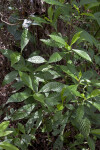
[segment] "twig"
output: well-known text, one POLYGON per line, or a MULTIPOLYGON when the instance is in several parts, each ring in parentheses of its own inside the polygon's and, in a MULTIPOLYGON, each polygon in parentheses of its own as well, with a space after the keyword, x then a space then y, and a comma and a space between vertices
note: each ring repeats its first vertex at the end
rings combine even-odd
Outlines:
POLYGON ((2 18, 5 17, 1 14, 3 13, 0 13, 1 19, 1 21, 8 25, 13 26, 20 24, 21 23, 12 24, 3 20, 2 18))

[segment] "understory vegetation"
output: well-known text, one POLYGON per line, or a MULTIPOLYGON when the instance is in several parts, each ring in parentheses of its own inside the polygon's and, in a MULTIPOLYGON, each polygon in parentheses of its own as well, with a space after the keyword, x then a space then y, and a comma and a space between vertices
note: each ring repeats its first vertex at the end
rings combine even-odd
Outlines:
POLYGON ((6 1, 0 1, 0 37, 5 45, 5 47, 0 46, 0 53, 6 60, 6 68, 9 63, 9 69, 3 77, 1 88, 10 85, 11 90, 6 100, 0 99, 0 150, 79 150, 100 150, 100 1, 98 0, 29 0, 24 1, 22 0, 8 0, 6 1))

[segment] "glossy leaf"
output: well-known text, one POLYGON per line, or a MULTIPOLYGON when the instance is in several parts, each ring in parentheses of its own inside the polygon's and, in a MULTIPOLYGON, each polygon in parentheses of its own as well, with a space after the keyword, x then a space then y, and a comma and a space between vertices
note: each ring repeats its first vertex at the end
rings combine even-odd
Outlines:
POLYGON ((50 38, 53 40, 58 43, 63 44, 61 45, 66 46, 66 44, 65 40, 61 37, 57 35, 52 35, 54 34, 48 36, 52 37, 50 38))
POLYGON ((48 9, 48 15, 50 19, 51 20, 52 20, 53 14, 53 8, 50 6, 48 9))
POLYGON ((71 43, 71 47, 80 37, 80 33, 81 35, 82 31, 77 33, 73 36, 71 43))
POLYGON ((6 150, 20 150, 18 148, 11 144, 6 142, 0 142, 0 147, 6 150))
POLYGON ((10 55, 11 61, 11 66, 12 66, 19 61, 21 57, 20 53, 16 52, 14 52, 10 55))
POLYGON ((49 59, 48 63, 58 62, 58 61, 62 60, 62 59, 64 55, 64 53, 62 53, 56 52, 52 54, 49 59))
POLYGON ((34 25, 40 25, 42 28, 41 23, 47 23, 48 25, 48 22, 44 19, 40 17, 37 17, 36 15, 31 15, 30 18, 35 21, 31 24, 34 25))
POLYGON ((27 104, 29 105, 25 105, 17 110, 12 116, 13 121, 14 120, 17 120, 25 118, 32 112, 35 107, 35 105, 33 104, 27 104))
POLYGON ((95 89, 97 90, 93 90, 90 95, 90 97, 95 97, 100 95, 100 89, 95 89))
POLYGON ((21 102, 25 100, 26 99, 31 96, 31 92, 29 90, 25 90, 25 91, 17 93, 14 94, 10 96, 10 99, 9 97, 7 103, 16 102, 21 102))
POLYGON ((19 72, 20 77, 24 84, 26 85, 33 90, 33 86, 31 77, 26 73, 22 72, 19 72))
POLYGON ((46 61, 43 57, 39 56, 35 56, 28 58, 27 62, 28 61, 32 63, 37 64, 45 63, 46 61))
POLYGON ((83 58, 91 62, 92 62, 91 58, 88 54, 87 52, 86 54, 86 52, 82 50, 72 49, 74 52, 83 58))
POLYGON ((33 96, 35 100, 40 101, 38 102, 44 103, 44 95, 39 93, 35 93, 33 96))
POLYGON ((70 71, 68 67, 63 65, 62 65, 59 67, 63 70, 62 71, 66 73, 73 78, 78 81, 79 80, 75 74, 74 76, 74 73, 70 71))
POLYGON ((61 92, 61 91, 63 87, 64 89, 65 85, 59 82, 50 82, 46 84, 45 84, 40 91, 41 92, 49 92, 50 91, 61 92))
POLYGON ((45 98, 45 102, 47 105, 48 106, 53 106, 58 105, 61 100, 61 94, 59 93, 55 93, 51 94, 47 97, 45 98))
POLYGON ((58 110, 60 111, 64 109, 64 106, 62 104, 58 104, 57 107, 58 110))
POLYGON ((25 47, 28 43, 30 39, 30 34, 28 30, 29 29, 25 29, 22 34, 21 39, 21 53, 25 47))
POLYGON ((63 44, 56 42, 51 39, 41 39, 42 42, 48 46, 55 47, 63 48, 64 47, 63 44))
POLYGON ((92 105, 100 111, 100 103, 96 102, 90 102, 92 105))
POLYGON ((0 131, 2 131, 6 130, 6 129, 9 125, 10 122, 9 121, 5 121, 1 123, 0 124, 0 131))
POLYGON ((0 49, 0 51, 3 55, 9 59, 10 59, 10 55, 14 52, 12 50, 6 49, 0 49))
POLYGON ((17 71, 13 71, 9 73, 5 76, 5 77, 3 81, 3 85, 8 84, 14 81, 16 78, 18 74, 18 72, 17 71))
POLYGON ((12 133, 14 131, 0 131, 0 137, 3 137, 8 135, 12 133))
POLYGON ((18 124, 18 130, 22 132, 24 135, 25 133, 25 129, 23 124, 19 123, 18 124))

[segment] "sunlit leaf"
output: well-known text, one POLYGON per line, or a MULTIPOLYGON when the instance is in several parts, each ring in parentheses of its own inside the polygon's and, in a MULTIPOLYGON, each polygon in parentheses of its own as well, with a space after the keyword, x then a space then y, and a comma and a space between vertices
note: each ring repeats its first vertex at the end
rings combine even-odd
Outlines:
POLYGON ((74 52, 83 58, 91 62, 92 62, 91 58, 88 54, 87 52, 86 54, 86 52, 82 50, 72 49, 74 52))
POLYGON ((92 129, 91 132, 93 134, 100 135, 100 129, 92 129))
POLYGON ((13 120, 17 120, 25 118, 32 112, 35 107, 35 105, 33 104, 27 104, 29 105, 25 105, 17 110, 14 114, 13 112, 12 118, 13 120))
POLYGON ((46 61, 43 57, 39 56, 35 56, 28 58, 27 62, 28 61, 35 64, 40 64, 46 62, 46 61))
POLYGON ((61 58, 63 58, 65 53, 56 52, 52 54, 49 59, 48 63, 58 62, 59 61, 63 59, 61 58))
POLYGON ((11 144, 6 142, 2 142, 0 143, 0 147, 1 147, 6 150, 20 150, 18 148, 11 144))
POLYGON ((8 135, 12 133, 14 131, 0 131, 0 137, 3 137, 8 135))
POLYGON ((9 97, 7 103, 16 102, 21 102, 25 100, 26 99, 31 96, 31 94, 29 90, 26 90, 22 92, 16 93, 10 96, 10 99, 9 97))
POLYGON ((82 31, 77 33, 73 36, 71 43, 72 46, 80 37, 81 32, 82 34, 82 31))
POLYGON ((60 92, 61 91, 64 86, 65 88, 65 85, 61 83, 57 82, 50 82, 46 84, 45 84, 40 91, 41 92, 47 92, 51 91, 60 92))
POLYGON ((13 71, 9 73, 5 76, 5 77, 3 81, 3 85, 8 84, 15 80, 18 74, 18 72, 17 71, 13 71))
POLYGON ((29 29, 25 29, 25 31, 24 29, 21 37, 21 51, 23 51, 23 50, 28 43, 30 39, 30 34, 28 30, 29 29))
POLYGON ((8 121, 2 121, 4 122, 0 123, 0 131, 4 131, 8 126, 10 122, 8 121))
POLYGON ((54 41, 59 43, 63 45, 64 46, 66 46, 66 44, 65 40, 61 37, 57 35, 52 35, 54 34, 50 35, 49 35, 54 41))
POLYGON ((24 83, 26 85, 33 90, 33 86, 31 77, 26 73, 22 72, 19 72, 20 77, 21 79, 24 83))

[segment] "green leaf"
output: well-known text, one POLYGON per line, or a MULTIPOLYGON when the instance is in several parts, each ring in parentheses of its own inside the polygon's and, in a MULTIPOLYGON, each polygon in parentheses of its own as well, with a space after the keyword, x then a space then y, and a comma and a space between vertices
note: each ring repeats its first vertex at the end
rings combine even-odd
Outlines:
POLYGON ((5 76, 5 77, 3 81, 3 85, 8 84, 15 80, 18 74, 18 72, 17 71, 13 71, 9 73, 5 76))
POLYGON ((100 95, 100 90, 98 89, 94 90, 93 90, 90 95, 90 97, 95 97, 100 95))
POLYGON ((25 47, 28 43, 30 39, 30 34, 28 30, 29 29, 25 29, 22 34, 21 39, 21 53, 25 47))
POLYGON ((88 137, 87 140, 89 146, 91 150, 95 150, 95 144, 92 138, 88 137))
POLYGON ((90 43, 92 45, 94 45, 98 48, 99 41, 96 40, 95 37, 90 34, 84 30, 80 29, 78 30, 83 32, 81 33, 79 41, 81 42, 82 41, 86 41, 90 43))
POLYGON ((6 142, 1 142, 0 144, 0 148, 1 147, 6 150, 19 150, 19 149, 11 144, 10 144, 6 142))
POLYGON ((96 3, 91 3, 88 5, 87 5, 86 9, 89 10, 87 9, 92 9, 94 7, 99 7, 100 6, 100 2, 94 2, 96 3))
POLYGON ((78 122, 78 120, 82 120, 82 119, 84 115, 84 107, 85 106, 82 105, 78 106, 78 107, 76 111, 76 118, 78 122))
POLYGON ((80 3, 80 5, 86 5, 84 4, 94 3, 98 1, 96 0, 87 0, 89 1, 85 0, 81 0, 80 3))
POLYGON ((94 129, 90 131, 92 132, 90 133, 100 135, 100 129, 94 129))
POLYGON ((42 0, 45 2, 52 5, 63 6, 65 6, 63 4, 56 0, 42 0))
POLYGON ((14 52, 8 49, 0 49, 0 51, 3 55, 9 59, 10 59, 10 55, 14 52))
POLYGON ((64 108, 63 104, 58 104, 57 107, 58 110, 60 111, 64 109, 64 108))
POLYGON ((89 120, 87 118, 83 118, 85 119, 82 119, 77 122, 79 122, 79 126, 80 132, 85 136, 83 137, 88 137, 90 132, 91 125, 89 120))
POLYGON ((27 62, 28 61, 32 63, 39 64, 46 62, 46 61, 43 57, 39 56, 35 56, 28 58, 27 62))
POLYGON ((34 25, 40 25, 42 27, 40 23, 44 23, 48 24, 48 22, 44 19, 40 17, 34 16, 36 15, 31 15, 30 18, 35 21, 31 24, 34 25))
POLYGON ((89 101, 90 103, 100 111, 100 103, 94 102, 89 101))
POLYGON ((14 131, 0 131, 0 137, 3 137, 8 135, 12 133, 14 131))
POLYGON ((94 15, 91 13, 82 13, 81 15, 89 16, 94 18, 94 15))
POLYGON ((62 44, 65 48, 66 44, 65 40, 61 37, 57 35, 52 35, 54 34, 50 35, 49 35, 52 39, 53 40, 56 42, 62 44))
POLYGON ((27 104, 29 105, 25 105, 17 110, 14 114, 13 112, 12 119, 13 120, 17 120, 25 118, 29 115, 30 115, 30 114, 33 110, 35 107, 35 105, 33 104, 27 104))
POLYGON ((71 46, 80 38, 80 34, 83 32, 81 31, 82 32, 77 32, 73 37, 71 42, 71 46))
POLYGON ((69 85, 71 86, 66 86, 66 87, 63 92, 63 96, 66 97, 69 95, 71 95, 69 96, 73 95, 81 97, 81 95, 77 90, 77 85, 69 85))
POLYGON ((19 61, 21 57, 20 53, 16 52, 14 52, 10 55, 11 61, 11 66, 12 66, 19 61))
POLYGON ((65 53, 56 52, 52 54, 49 59, 48 63, 58 62, 58 61, 62 60, 63 56, 64 58, 65 53))
POLYGON ((53 148, 54 150, 57 149, 58 150, 62 150, 63 148, 63 140, 64 140, 62 135, 59 135, 56 140, 53 146, 53 148))
POLYGON ((25 91, 17 93, 14 94, 10 96, 10 99, 9 97, 7 103, 16 102, 21 102, 25 100, 26 99, 31 96, 31 92, 29 90, 25 90, 25 91))
POLYGON ((17 91, 21 89, 24 85, 25 84, 21 81, 14 83, 11 87, 15 89, 17 91))
POLYGON ((49 39, 40 39, 40 41, 41 41, 48 46, 55 47, 63 48, 64 46, 60 43, 53 41, 55 40, 49 39))
POLYGON ((92 61, 90 57, 86 52, 82 50, 72 49, 74 52, 83 58, 91 62, 92 62, 92 61))
POLYGON ((24 135, 25 133, 25 129, 23 124, 19 123, 18 124, 18 130, 22 132, 24 135))
POLYGON ((5 121, 1 123, 0 126, 0 132, 6 130, 6 129, 8 126, 10 122, 9 121, 5 121))
POLYGON ((50 19, 51 20, 52 20, 53 14, 53 9, 51 5, 48 9, 48 15, 50 19))
POLYGON ((60 100, 61 102, 61 94, 59 93, 52 93, 54 94, 50 94, 49 96, 45 98, 45 102, 48 106, 52 106, 60 104, 59 103, 60 100))
POLYGON ((76 10, 77 10, 78 14, 80 14, 80 10, 78 6, 77 8, 77 5, 73 4, 75 5, 73 5, 76 10))
POLYGON ((40 91, 41 92, 49 92, 50 91, 61 92, 61 91, 65 86, 65 85, 59 82, 50 82, 46 84, 45 84, 40 91))
POLYGON ((35 93, 33 96, 35 100, 40 101, 38 102, 44 103, 44 95, 39 93, 35 93))
POLYGON ((100 27, 100 12, 96 12, 95 14, 94 12, 94 16, 100 27))
POLYGON ((42 72, 47 71, 52 68, 52 66, 48 64, 44 64, 40 66, 34 71, 44 71, 42 72))
POLYGON ((24 83, 26 85, 33 90, 33 86, 31 77, 26 73, 20 72, 19 73, 21 79, 24 83))
POLYGON ((100 80, 93 79, 95 80, 91 80, 92 85, 95 86, 100 87, 100 80))
POLYGON ((78 80, 77 76, 75 76, 73 72, 71 72, 67 66, 62 65, 59 67, 63 70, 62 71, 66 73, 73 78, 78 81, 79 79, 78 80))

